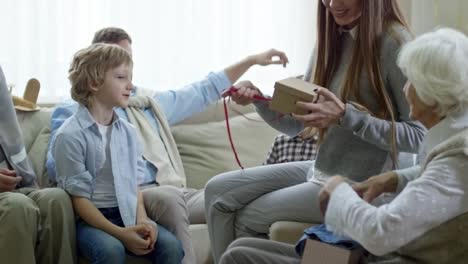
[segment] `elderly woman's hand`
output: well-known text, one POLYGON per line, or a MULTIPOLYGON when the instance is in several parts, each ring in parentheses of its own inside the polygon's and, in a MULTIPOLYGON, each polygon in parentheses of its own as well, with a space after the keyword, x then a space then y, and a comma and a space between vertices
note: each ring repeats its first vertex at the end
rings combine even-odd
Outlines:
POLYGON ((342 183, 346 181, 346 178, 338 175, 338 176, 331 177, 322 188, 319 193, 319 204, 322 215, 325 217, 326 212, 329 200, 331 195, 337 186, 342 183))
POLYGON ((395 192, 397 188, 398 184, 398 176, 395 172, 391 171, 392 172, 388 172, 375 176, 371 177, 365 181, 360 183, 354 184, 352 187, 358 194, 362 199, 370 203, 377 197, 386 192, 395 192))
POLYGON ((304 126, 308 126, 320 128, 325 128, 330 126, 339 122, 340 118, 344 116, 345 112, 345 104, 334 94, 327 89, 323 88, 318 88, 314 91, 317 93, 318 99, 316 102, 305 102, 297 101, 297 106, 309 112, 308 114, 302 115, 296 114, 292 114, 295 119, 304 123, 304 126))

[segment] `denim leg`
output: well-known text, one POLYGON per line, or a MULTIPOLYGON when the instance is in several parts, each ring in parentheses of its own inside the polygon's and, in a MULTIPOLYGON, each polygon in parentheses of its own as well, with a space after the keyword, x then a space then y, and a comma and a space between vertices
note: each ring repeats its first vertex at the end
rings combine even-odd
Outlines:
POLYGON ((94 264, 125 264, 126 258, 126 253, 124 245, 116 238, 105 232, 90 226, 80 219, 77 223, 77 231, 76 229, 79 254, 83 256, 94 264))
POLYGON ((169 264, 180 264, 184 256, 183 248, 181 243, 175 236, 175 235, 170 232, 162 226, 158 224, 158 230, 159 230, 156 243, 153 251, 145 256, 154 264, 160 263, 169 264))

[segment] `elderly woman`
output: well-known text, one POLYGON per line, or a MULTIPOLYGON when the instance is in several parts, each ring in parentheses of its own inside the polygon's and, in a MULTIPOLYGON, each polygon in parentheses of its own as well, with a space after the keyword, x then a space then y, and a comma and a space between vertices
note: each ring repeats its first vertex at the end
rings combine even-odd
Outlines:
MULTIPOLYGON (((405 88, 405 94, 411 108, 410 116, 429 129, 422 146, 420 158, 420 166, 383 174, 370 178, 364 182, 350 186, 342 176, 332 177, 321 191, 321 207, 325 214, 325 222, 330 230, 336 233, 345 235, 359 242, 371 253, 369 260, 379 262, 385 259, 385 263, 465 263, 468 258, 468 178, 466 172, 468 161, 468 61, 468 38, 461 33, 450 29, 441 29, 421 36, 404 46, 399 56, 398 64, 410 82, 405 88), (381 194, 389 192, 397 194, 396 198, 389 203, 378 207, 368 203, 381 194)), ((241 239, 231 245, 228 251, 223 257, 221 263, 299 263, 300 259, 292 246, 272 241, 249 239, 241 239)))

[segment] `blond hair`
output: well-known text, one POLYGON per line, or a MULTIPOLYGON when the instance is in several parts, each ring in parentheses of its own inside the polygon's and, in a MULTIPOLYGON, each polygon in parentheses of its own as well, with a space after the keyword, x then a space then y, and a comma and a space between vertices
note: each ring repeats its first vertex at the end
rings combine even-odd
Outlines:
POLYGON ((103 84, 106 72, 110 70, 118 67, 123 64, 131 66, 133 65, 131 55, 126 50, 119 46, 114 44, 110 44, 96 43, 84 49, 79 50, 75 55, 69 69, 69 78, 71 85, 71 97, 76 101, 88 107, 90 106, 90 98, 92 95, 90 87, 91 84, 99 87, 103 84))

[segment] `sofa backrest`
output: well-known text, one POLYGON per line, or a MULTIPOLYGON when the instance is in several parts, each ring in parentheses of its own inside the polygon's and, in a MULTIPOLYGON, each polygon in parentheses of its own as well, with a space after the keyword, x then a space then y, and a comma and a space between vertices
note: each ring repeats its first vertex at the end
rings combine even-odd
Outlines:
MULTIPOLYGON (((190 118, 172 127, 172 131, 180 152, 187 178, 187 186, 193 188, 202 188, 208 179, 222 172, 239 169, 234 158, 227 135, 224 117, 223 103, 220 101, 208 107, 205 111, 190 118)), ((266 154, 278 132, 262 121, 252 106, 244 107, 231 103, 229 109, 232 136, 242 164, 246 167, 259 166, 266 158, 266 154)), ((39 184, 43 187, 49 185, 45 167, 47 145, 50 137, 49 125, 52 108, 44 108, 37 112, 18 112, 18 119, 22 129, 26 148, 38 178, 39 184)))

